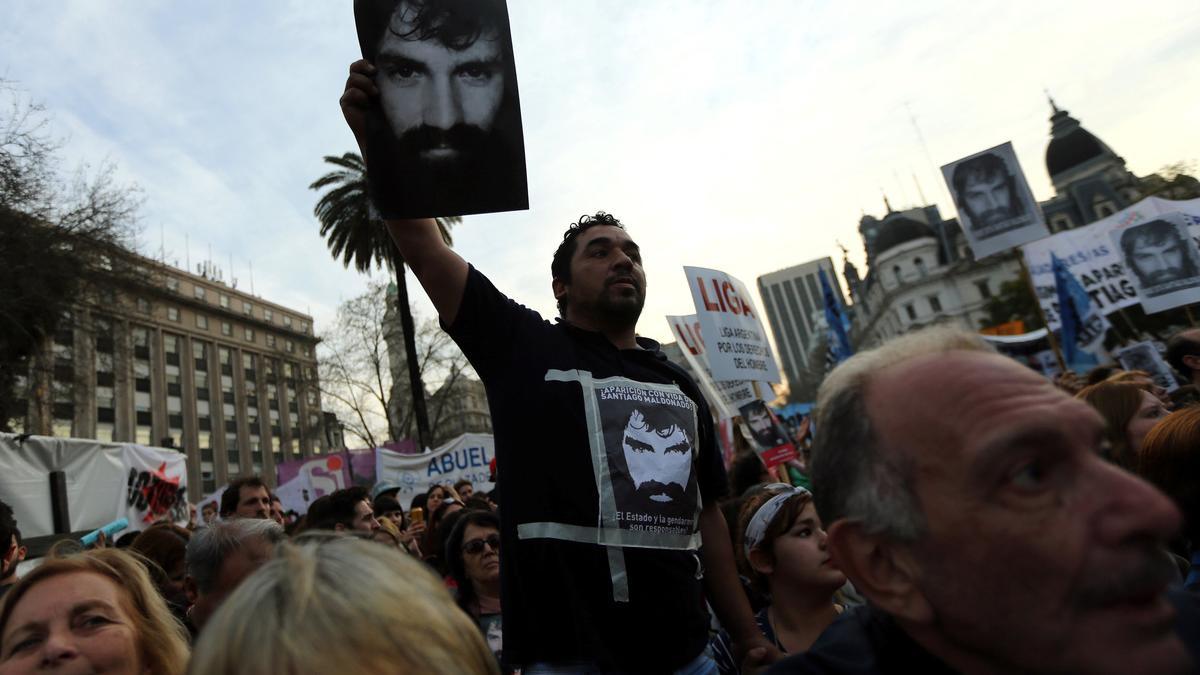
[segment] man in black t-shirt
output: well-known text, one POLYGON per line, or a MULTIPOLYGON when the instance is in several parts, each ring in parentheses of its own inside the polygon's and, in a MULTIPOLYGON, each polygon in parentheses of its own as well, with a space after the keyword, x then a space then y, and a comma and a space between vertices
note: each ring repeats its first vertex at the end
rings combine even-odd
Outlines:
MULTIPOLYGON (((645 298, 646 280, 638 247, 615 217, 601 213, 572 225, 555 254, 551 277, 562 320, 554 324, 505 296, 444 243, 433 220, 388 221, 388 229, 399 250, 430 297, 444 325, 485 382, 492 414, 498 472, 502 475, 501 572, 505 661, 532 674, 547 666, 558 671, 708 672, 706 597, 749 664, 763 663, 779 655, 760 635, 737 579, 727 529, 716 502, 728 488, 709 410, 692 379, 663 356, 657 343, 634 334, 645 298)), ((348 123, 361 144, 365 106, 379 93, 370 79, 375 68, 364 61, 354 63, 341 104, 348 123)))

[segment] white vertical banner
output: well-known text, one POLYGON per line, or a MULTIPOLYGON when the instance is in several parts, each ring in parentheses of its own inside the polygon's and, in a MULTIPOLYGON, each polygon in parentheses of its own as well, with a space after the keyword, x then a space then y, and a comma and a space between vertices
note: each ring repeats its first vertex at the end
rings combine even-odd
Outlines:
POLYGON ((697 375, 698 383, 705 395, 709 400, 719 419, 731 418, 737 415, 740 406, 757 398, 751 382, 734 380, 722 381, 714 381, 712 374, 711 367, 701 333, 699 321, 697 315, 666 316, 668 323, 684 357, 688 364, 697 375))
POLYGON ((684 270, 693 298, 714 381, 741 380, 774 383, 781 382, 780 372, 750 293, 741 281, 721 271, 705 268, 684 266, 684 270))

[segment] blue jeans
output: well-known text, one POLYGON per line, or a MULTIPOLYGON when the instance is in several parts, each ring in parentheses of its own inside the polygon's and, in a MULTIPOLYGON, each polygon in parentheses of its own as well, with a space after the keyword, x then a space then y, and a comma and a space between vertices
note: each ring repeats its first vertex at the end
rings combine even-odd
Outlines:
MULTIPOLYGON (((583 662, 562 664, 536 663, 522 669, 522 675, 616 675, 615 671, 603 671, 594 663, 583 662)), ((706 650, 684 666, 674 671, 671 675, 717 675, 719 671, 715 663, 706 650)))

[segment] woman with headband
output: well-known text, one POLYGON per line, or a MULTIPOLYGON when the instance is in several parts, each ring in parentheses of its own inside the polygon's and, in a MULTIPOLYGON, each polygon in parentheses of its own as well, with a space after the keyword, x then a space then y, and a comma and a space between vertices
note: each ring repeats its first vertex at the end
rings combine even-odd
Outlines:
MULTIPOLYGON (((843 609, 834 602, 834 594, 846 583, 846 577, 832 563, 826 545, 826 536, 807 489, 781 484, 770 485, 747 498, 741 510, 739 521, 740 542, 736 549, 740 569, 757 590, 770 598, 770 604, 755 616, 763 635, 785 654, 805 652, 843 609)), ((723 630, 712 642, 713 657, 723 675, 740 674, 740 665, 734 657, 730 636, 723 630)))

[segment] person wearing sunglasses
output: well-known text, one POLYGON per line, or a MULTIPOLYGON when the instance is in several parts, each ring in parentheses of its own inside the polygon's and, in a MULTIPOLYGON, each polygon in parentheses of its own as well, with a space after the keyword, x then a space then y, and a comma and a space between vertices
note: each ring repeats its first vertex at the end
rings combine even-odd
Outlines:
POLYGON ((444 555, 450 575, 457 584, 457 604, 475 620, 498 661, 502 652, 502 636, 500 586, 500 518, 492 511, 470 510, 461 514, 446 542, 444 555))

